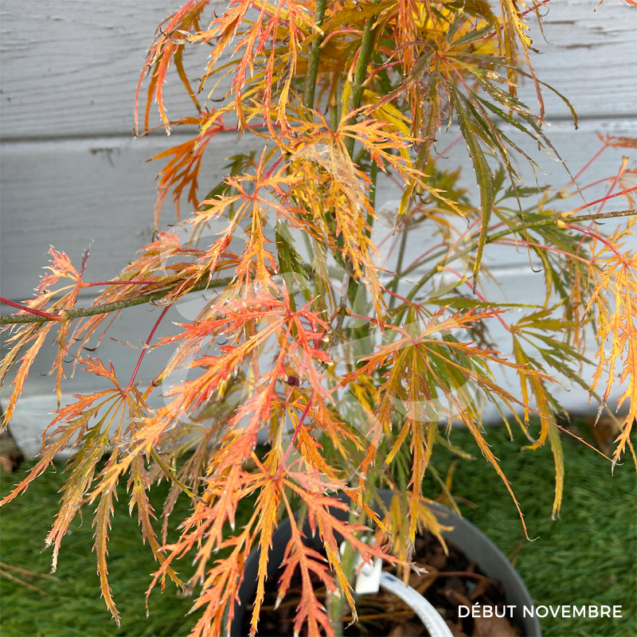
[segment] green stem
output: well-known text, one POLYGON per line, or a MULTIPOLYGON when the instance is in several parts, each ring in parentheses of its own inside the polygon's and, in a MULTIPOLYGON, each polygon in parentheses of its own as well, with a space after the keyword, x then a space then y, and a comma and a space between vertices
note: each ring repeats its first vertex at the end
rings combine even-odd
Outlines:
POLYGON ((335 99, 334 103, 330 105, 330 125, 332 130, 335 131, 338 129, 339 121, 338 106, 335 99))
POLYGON ((347 307, 348 292, 351 280, 352 268, 353 270, 351 263, 347 263, 342 282, 342 287, 341 296, 338 309, 337 308, 336 324, 332 332, 327 345, 327 351, 331 353, 332 348, 334 347, 336 338, 339 336, 342 329, 347 307))
MULTIPOLYGON (((275 240, 277 251, 277 255, 279 267, 279 271, 284 281, 288 294, 290 309, 292 312, 296 312, 295 288, 294 277, 294 270, 291 256, 289 253, 289 245, 286 238, 283 234, 280 229, 284 225, 278 220, 275 233, 275 240)), ((292 323, 292 335, 296 338, 298 334, 296 323, 292 323)))
MULTIPOLYGON (((344 623, 343 619, 345 610, 346 598, 343 592, 339 588, 336 591, 328 593, 326 600, 326 608, 330 623, 334 631, 334 637, 343 637, 344 623)), ((357 553, 349 542, 346 541, 341 559, 341 566, 346 577, 351 582, 353 578, 356 565, 356 559, 357 553)), ((350 511, 350 524, 358 522, 350 511)))
MULTIPOLYGON (((391 288, 394 293, 397 293, 401 276, 402 276, 402 270, 406 248, 409 229, 409 223, 408 219, 405 223, 403 228, 396 267, 396 276, 392 283, 392 287, 391 288)), ((389 301, 389 309, 392 310, 395 304, 396 297, 392 296, 389 301)))
MULTIPOLYGON (((366 23, 364 29, 361 41, 361 45, 355 67, 349 102, 349 112, 356 111, 361 105, 364 88, 363 84, 366 78, 367 68, 371 60, 375 38, 374 26, 376 18, 372 16, 366 23)), ((358 300, 359 292, 361 285, 359 281, 351 278, 350 283, 351 288, 348 295, 354 306, 354 301, 358 300)), ((369 326, 365 325, 355 331, 354 336, 359 348, 368 332, 369 326)), ((350 157, 353 157, 354 151, 355 141, 353 137, 349 136, 345 140, 345 148, 350 157)), ((360 303, 366 305, 366 298, 361 298, 360 303)), ((356 116, 354 116, 352 121, 356 121, 356 116)))
MULTIPOLYGON (((371 181, 370 196, 370 204, 373 210, 376 206, 377 182, 378 170, 378 166, 376 162, 372 161, 371 164, 370 177, 371 181)), ((371 223, 368 216, 369 226, 371 223)))
MULTIPOLYGON (((350 112, 357 110, 361 105, 364 88, 363 83, 366 78, 367 68, 370 62, 373 51, 373 46, 375 38, 375 32, 373 28, 376 18, 372 16, 365 25, 361 41, 361 45, 354 73, 354 79, 351 86, 351 90, 349 108, 350 112)), ((345 141, 345 146, 350 156, 353 156, 353 153, 355 141, 353 137, 348 137, 345 141)))
MULTIPOLYGON (((629 209, 625 210, 606 213, 600 215, 593 213, 571 217, 563 214, 532 222, 523 222, 517 225, 499 232, 487 238, 486 243, 491 243, 498 240, 503 237, 525 229, 548 226, 549 225, 556 225, 558 221, 578 222, 582 221, 599 220, 637 215, 637 209, 629 209)), ((438 257, 443 256, 444 258, 433 267, 434 272, 430 272, 432 277, 435 272, 436 267, 442 263, 446 262, 447 252, 444 248, 430 256, 424 262, 430 261, 438 257)), ((455 255, 454 260, 463 256, 472 251, 477 246, 475 241, 470 246, 455 255)), ((423 262, 418 262, 406 269, 400 276, 404 276, 421 267, 423 262)))
MULTIPOLYGON (((533 222, 522 223, 497 233, 487 238, 487 243, 491 243, 510 234, 528 228, 542 227, 555 224, 559 221, 566 220, 570 223, 575 223, 593 220, 597 221, 612 218, 617 218, 637 215, 637 209, 624 210, 600 214, 593 213, 571 217, 555 216, 533 222)), ((79 308, 65 311, 65 320, 87 317, 119 311, 125 308, 158 301, 165 299, 171 290, 165 290, 137 297, 86 308, 79 308)), ((55 319, 50 319, 35 315, 10 315, 0 315, 0 325, 15 324, 44 323, 55 319)), ((210 288, 223 287, 232 282, 232 276, 207 282, 203 282, 194 286, 188 293, 200 291, 210 288)), ((420 287, 425 283, 436 273, 437 268, 435 267, 415 285, 420 287)), ((470 246, 456 255, 454 259, 459 258, 470 252, 475 246, 470 246)), ((417 290, 412 292, 410 298, 416 294, 417 290)), ((411 270, 406 270, 404 275, 411 270)))
MULTIPOLYGON (((322 33, 312 43, 309 56, 308 68, 305 80, 304 97, 304 106, 309 109, 313 108, 319 67, 320 49, 323 39, 322 33)), ((317 0, 314 21, 319 28, 323 25, 327 0, 317 0)))
MULTIPOLYGON (((78 308, 65 311, 62 319, 47 318, 39 315, 17 315, 13 314, 5 315, 0 315, 0 325, 5 324, 15 324, 44 323, 53 320, 61 322, 78 318, 87 317, 115 312, 119 311, 126 308, 148 303, 160 301, 166 299, 171 290, 163 290, 161 291, 115 302, 84 308, 78 308)), ((195 292, 207 289, 227 286, 232 281, 232 277, 227 277, 208 282, 207 280, 194 286, 189 292, 195 292)))

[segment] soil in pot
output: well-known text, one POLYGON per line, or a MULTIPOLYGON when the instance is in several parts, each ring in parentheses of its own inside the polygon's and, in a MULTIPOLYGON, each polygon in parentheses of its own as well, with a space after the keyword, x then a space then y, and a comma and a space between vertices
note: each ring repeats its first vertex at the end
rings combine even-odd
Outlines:
MULTIPOLYGON (((447 542, 448 552, 447 556, 439 542, 430 532, 416 537, 415 552, 415 561, 428 572, 419 575, 412 572, 409 584, 427 598, 444 618, 454 637, 514 637, 520 634, 518 627, 508 617, 495 617, 504 613, 506 601, 503 589, 498 581, 488 578, 452 543, 447 542), (460 617, 459 606, 470 607, 476 604, 492 607, 494 616, 490 618, 460 617)), ((351 616, 346 616, 344 636, 387 637, 427 637, 427 630, 411 608, 395 596, 382 590, 376 594, 362 596, 357 599, 358 622, 351 624, 351 616)), ((292 636, 295 610, 299 602, 301 586, 300 576, 295 576, 286 597, 275 611, 274 606, 278 591, 278 580, 271 577, 266 583, 265 599, 262 607, 258 636, 292 636)), ((243 619, 243 634, 248 634, 252 608, 249 604, 243 619)), ((319 599, 326 594, 318 579, 316 591, 319 599)))

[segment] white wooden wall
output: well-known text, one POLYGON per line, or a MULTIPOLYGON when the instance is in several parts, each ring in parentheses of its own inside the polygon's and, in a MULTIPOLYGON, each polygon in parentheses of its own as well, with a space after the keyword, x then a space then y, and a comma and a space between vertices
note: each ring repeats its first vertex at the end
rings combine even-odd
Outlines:
MULTIPOLYGON (((49 245, 65 251, 78 262, 85 247, 92 243, 87 277, 101 280, 116 275, 122 266, 151 237, 157 165, 146 163, 147 158, 179 140, 158 135, 138 140, 132 137, 134 92, 138 74, 157 23, 178 6, 180 0, 158 0, 142 3, 131 0, 5 0, 0 7, 0 160, 0 295, 17 301, 29 297, 39 278, 49 245)), ((574 174, 600 146, 596 132, 637 136, 637 44, 637 10, 617 0, 608 0, 596 11, 597 0, 552 0, 544 24, 547 43, 537 31, 534 45, 541 51, 534 59, 538 76, 570 98, 581 119, 580 130, 575 132, 564 104, 547 90, 545 97, 548 117, 554 125, 552 139, 574 174)), ((36 449, 35 440, 54 405, 50 380, 42 375, 52 363, 45 353, 34 367, 22 404, 12 424, 12 432, 30 452, 36 449)), ((507 298, 540 302, 542 276, 529 271, 526 253, 499 250, 488 253, 507 298)), ((207 183, 217 183, 223 176, 224 159, 252 143, 227 133, 215 141, 204 173, 207 183)), ((120 320, 114 336, 138 345, 147 337, 149 308, 135 308, 120 320)), ((139 353, 111 340, 100 346, 99 357, 112 360, 123 375, 132 369, 139 353)), ((590 181, 615 174, 622 154, 611 149, 597 162, 590 181)), ((564 184, 564 167, 549 158, 540 157, 545 181, 564 184)), ((449 155, 449 163, 464 165, 466 184, 471 185, 471 169, 464 150, 458 145, 449 155)), ((566 404, 573 409, 585 408, 586 396, 580 391, 560 392, 566 404)), ((190 102, 180 94, 169 99, 169 113, 189 112, 190 102)), ((163 355, 151 352, 147 358, 148 377, 163 355)), ((389 185, 379 193, 380 204, 397 196, 389 185)), ((80 377, 68 383, 69 392, 84 389, 80 377)), ((589 201, 604 194, 605 186, 587 191, 589 201)), ((524 88, 522 99, 533 101, 531 86, 524 88)), ((163 217, 166 222, 174 218, 168 203, 163 217)), ((0 400, 6 399, 6 387, 0 394, 0 400)))

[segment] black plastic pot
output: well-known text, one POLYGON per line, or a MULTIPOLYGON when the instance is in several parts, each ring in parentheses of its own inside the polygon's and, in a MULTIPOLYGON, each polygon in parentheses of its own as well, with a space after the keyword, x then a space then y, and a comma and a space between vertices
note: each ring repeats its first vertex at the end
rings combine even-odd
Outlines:
MULTIPOLYGON (((500 581, 505 591, 507 605, 515 606, 513 617, 521 631, 522 637, 542 637, 538 620, 530 615, 524 616, 523 607, 532 608, 533 604, 531 597, 523 581, 506 557, 491 540, 472 524, 441 505, 433 504, 431 506, 439 520, 446 526, 453 526, 452 530, 443 534, 446 539, 455 545, 489 577, 500 581)), ((241 603, 235 605, 235 614, 231 627, 231 637, 246 637, 242 630, 243 619, 246 607, 254 600, 258 567, 259 551, 255 550, 246 561, 244 580, 239 592, 241 603)), ((289 520, 284 520, 273 537, 273 544, 269 554, 268 571, 268 578, 276 578, 291 534, 289 520)), ((384 490, 379 493, 384 502, 388 506, 392 497, 392 491, 384 490)), ((339 510, 334 513, 339 518, 346 519, 347 513, 339 510)), ((319 540, 316 538, 308 541, 318 546, 319 540)), ((311 538, 310 529, 305 529, 306 537, 311 538)))

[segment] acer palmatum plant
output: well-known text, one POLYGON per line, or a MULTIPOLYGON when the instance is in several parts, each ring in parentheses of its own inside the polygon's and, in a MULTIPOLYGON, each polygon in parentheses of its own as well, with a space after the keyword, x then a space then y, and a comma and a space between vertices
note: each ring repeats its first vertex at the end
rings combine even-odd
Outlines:
MULTIPOLYGON (((440 533, 420 486, 437 444, 452 448, 451 420, 465 426, 514 499, 513 490, 491 452, 481 422, 482 403, 491 402, 528 435, 530 448, 551 445, 557 474, 553 515, 559 513, 564 477, 557 402, 550 394, 558 376, 579 384, 587 329, 594 331, 600 347, 592 391, 604 408, 619 369, 627 414, 619 423, 613 464, 631 447, 629 435, 637 410, 637 254, 629 245, 634 209, 604 211, 605 204, 621 194, 633 207, 634 172, 623 160, 603 200, 567 207, 579 175, 559 191, 523 185, 511 157, 530 158, 505 132, 516 129, 556 156, 543 130, 542 84, 532 70, 527 18, 549 0, 528 7, 516 0, 455 2, 283 0, 232 0, 218 16, 209 0, 190 0, 158 29, 139 82, 138 99, 146 81, 147 99, 140 132, 146 133, 153 100, 166 130, 197 128, 192 138, 163 152, 156 217, 168 195, 195 210, 143 248, 114 281, 85 281, 86 253, 79 267, 56 249, 33 299, 11 304, 20 311, 0 318, 7 347, 0 368, 3 381, 12 372, 13 391, 4 418, 9 422, 33 362, 49 337, 57 351, 52 371, 60 399, 67 358, 101 381, 103 390, 78 397, 57 412, 44 437, 42 457, 2 505, 26 490, 64 448, 74 448, 60 511, 47 538, 55 566, 64 534, 82 507, 94 507, 95 547, 103 597, 115 620, 119 618, 107 579, 108 534, 118 485, 125 490, 158 566, 151 585, 170 579, 182 587, 175 563, 187 555, 197 567, 189 584, 201 613, 193 635, 219 635, 232 615, 245 560, 255 546, 266 550, 281 518, 290 517, 292 532, 278 586, 282 599, 297 568, 304 581, 293 629, 311 635, 338 633, 346 603, 356 617, 351 585, 356 554, 392 561, 408 573, 414 536, 422 527, 440 533), (482 255, 493 244, 521 247, 543 268, 546 299, 541 307, 491 300, 482 284, 490 276, 482 255), (144 302, 160 306, 133 374, 127 379, 84 347, 107 331, 118 313, 144 302), (227 178, 219 185, 203 183, 202 160, 218 135, 231 130, 253 137, 263 151, 232 156, 227 178), (459 171, 442 168, 436 138, 448 123, 455 124, 471 158, 480 195, 476 206, 459 185, 459 171), (390 237, 379 234, 375 200, 379 174, 401 184, 390 237), (155 332, 169 309, 201 291, 209 291, 196 316, 182 322, 175 335, 155 340, 155 332), (171 120, 164 104, 164 86, 171 63, 195 107, 191 114, 171 120), (138 380, 138 371, 150 346, 172 349, 170 361, 148 385, 138 380), (157 530, 147 492, 164 478, 172 484, 157 530), (185 50, 198 45, 210 47, 207 64, 196 80, 186 72, 185 50), (179 539, 166 544, 171 512, 178 497, 191 499, 191 516, 177 522, 179 539), (517 99, 519 78, 526 77, 537 86, 538 114, 517 99), (377 488, 390 485, 398 495, 387 514, 375 514, 377 488), (496 322, 508 337, 509 358, 489 345, 488 328, 496 322), (307 520, 323 541, 324 555, 304 546, 301 520, 307 520), (500 367, 519 379, 519 393, 509 393, 494 377, 500 367), (236 509, 246 497, 255 503, 248 524, 235 528, 236 509), (435 239, 407 263, 407 236, 435 239), (78 307, 78 293, 92 286, 102 290, 91 307, 78 307), (626 216, 627 223, 607 234, 597 220, 626 216), (378 247, 384 241, 395 246, 389 260, 380 260, 378 247), (328 610, 312 586, 315 580, 326 589, 328 610), (334 517, 334 508, 350 510, 348 523, 334 517), (260 431, 268 439, 262 454, 255 451, 260 431), (149 399, 163 393, 164 405, 152 410, 149 399), (164 382, 181 369, 180 381, 164 388, 164 382)), ((269 552, 262 549, 251 627, 257 632, 269 552)), ((610 147, 635 147, 635 140, 608 137, 597 156, 610 147)))

